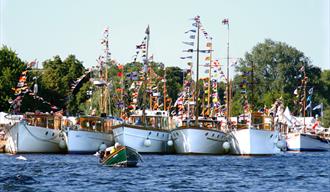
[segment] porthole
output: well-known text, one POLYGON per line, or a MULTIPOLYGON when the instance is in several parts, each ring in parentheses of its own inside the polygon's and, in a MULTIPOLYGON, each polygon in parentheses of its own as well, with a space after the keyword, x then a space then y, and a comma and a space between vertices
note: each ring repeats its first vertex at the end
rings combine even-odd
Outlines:
POLYGON ((56 134, 53 132, 52 135, 53 136, 56 134))
POLYGON ((213 137, 216 135, 213 133, 212 136, 213 137))
POLYGON ((217 138, 219 138, 219 135, 217 135, 217 138))
POLYGON ((207 133, 209 132, 205 133, 205 136, 208 136, 209 133, 207 133))
POLYGON ((159 133, 157 133, 157 138, 159 135, 159 133))
POLYGON ((48 131, 47 132, 46 130, 45 135, 48 135, 48 131))

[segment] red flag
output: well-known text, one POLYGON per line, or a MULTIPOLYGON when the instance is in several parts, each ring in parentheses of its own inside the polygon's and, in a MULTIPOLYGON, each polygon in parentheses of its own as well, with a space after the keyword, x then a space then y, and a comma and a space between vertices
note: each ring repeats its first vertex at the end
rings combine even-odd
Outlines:
POLYGON ((118 69, 121 70, 125 67, 122 65, 118 65, 118 69))
POLYGON ((26 80, 26 76, 20 76, 19 81, 20 82, 25 82, 26 80))

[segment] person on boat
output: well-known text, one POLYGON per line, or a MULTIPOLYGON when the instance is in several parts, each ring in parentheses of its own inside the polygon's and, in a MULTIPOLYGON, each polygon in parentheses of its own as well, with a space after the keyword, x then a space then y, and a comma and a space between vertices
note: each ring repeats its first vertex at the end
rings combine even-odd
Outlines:
POLYGON ((317 133, 317 129, 316 131, 317 127, 319 127, 320 122, 318 118, 318 116, 317 114, 313 120, 314 124, 313 124, 311 133, 316 134, 317 133))
POLYGON ((121 144, 117 142, 116 142, 114 146, 114 150, 118 150, 121 146, 121 144))
POLYGON ((118 151, 121 146, 117 141, 114 146, 109 147, 104 150, 103 149, 100 153, 100 158, 101 160, 112 154, 113 154, 117 149, 118 151))

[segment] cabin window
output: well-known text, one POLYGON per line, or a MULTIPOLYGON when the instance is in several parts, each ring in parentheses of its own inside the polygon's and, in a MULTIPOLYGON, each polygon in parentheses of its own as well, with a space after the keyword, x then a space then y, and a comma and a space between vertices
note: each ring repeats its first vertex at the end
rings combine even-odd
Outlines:
MULTIPOLYGON (((54 119, 48 119, 48 120, 47 124, 48 122, 47 128, 49 128, 53 129, 54 127, 54 119)), ((47 120, 47 119, 46 118, 46 120, 47 120)))
POLYGON ((209 133, 207 133, 209 132, 205 133, 205 136, 208 136, 209 133))

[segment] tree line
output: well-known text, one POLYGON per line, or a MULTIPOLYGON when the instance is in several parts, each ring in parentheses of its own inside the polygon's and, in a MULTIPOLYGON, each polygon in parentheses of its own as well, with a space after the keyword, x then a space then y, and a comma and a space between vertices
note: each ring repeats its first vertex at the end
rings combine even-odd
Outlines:
MULTIPOLYGON (((323 103, 323 126, 330 126, 330 70, 323 70, 313 65, 311 61, 304 53, 285 43, 266 39, 265 41, 257 44, 239 60, 235 70, 236 74, 232 81, 232 96, 231 111, 233 116, 244 113, 244 107, 248 102, 250 110, 261 110, 271 107, 275 100, 281 98, 295 116, 302 116, 301 93, 304 77, 307 92, 312 89, 313 93, 304 95, 309 96, 312 104, 306 111, 313 111, 310 115, 321 114, 320 109, 311 110, 318 105, 323 103)), ((73 55, 69 55, 65 59, 55 56, 42 62, 42 67, 39 69, 35 67, 30 70, 27 81, 31 87, 38 83, 38 95, 44 102, 36 102, 34 95, 25 94, 23 99, 21 108, 22 112, 38 110, 47 112, 56 110, 63 110, 66 114, 74 115, 81 113, 88 113, 98 104, 101 91, 90 81, 85 81, 79 85, 79 89, 72 93, 73 87, 77 84, 77 80, 88 72, 81 61, 73 55)), ((14 51, 4 45, 0 50, 0 111, 10 112, 11 108, 9 101, 17 96, 13 90, 17 83, 21 73, 25 70, 27 62, 20 59, 14 51)), ((133 81, 126 76, 135 72, 142 72, 143 63, 134 62, 126 63, 123 69, 123 77, 118 76, 122 71, 118 68, 119 64, 111 61, 105 64, 109 67, 108 76, 111 80, 110 87, 110 97, 115 101, 110 103, 113 115, 118 115, 120 110, 117 104, 122 99, 126 106, 132 102, 130 87, 133 81), (124 92, 115 91, 123 87, 124 92)), ((166 97, 170 99, 168 105, 174 103, 183 87, 184 70, 178 67, 165 67, 163 63, 151 62, 150 65, 157 78, 152 78, 154 88, 160 91, 159 101, 164 99, 162 88, 165 76, 166 79, 166 97)), ((225 83, 219 83, 218 93, 220 102, 225 105, 224 93, 226 89, 225 83)), ((144 88, 141 87, 137 104, 141 105, 144 88)), ((91 72, 88 78, 93 78, 96 74, 91 72)))

